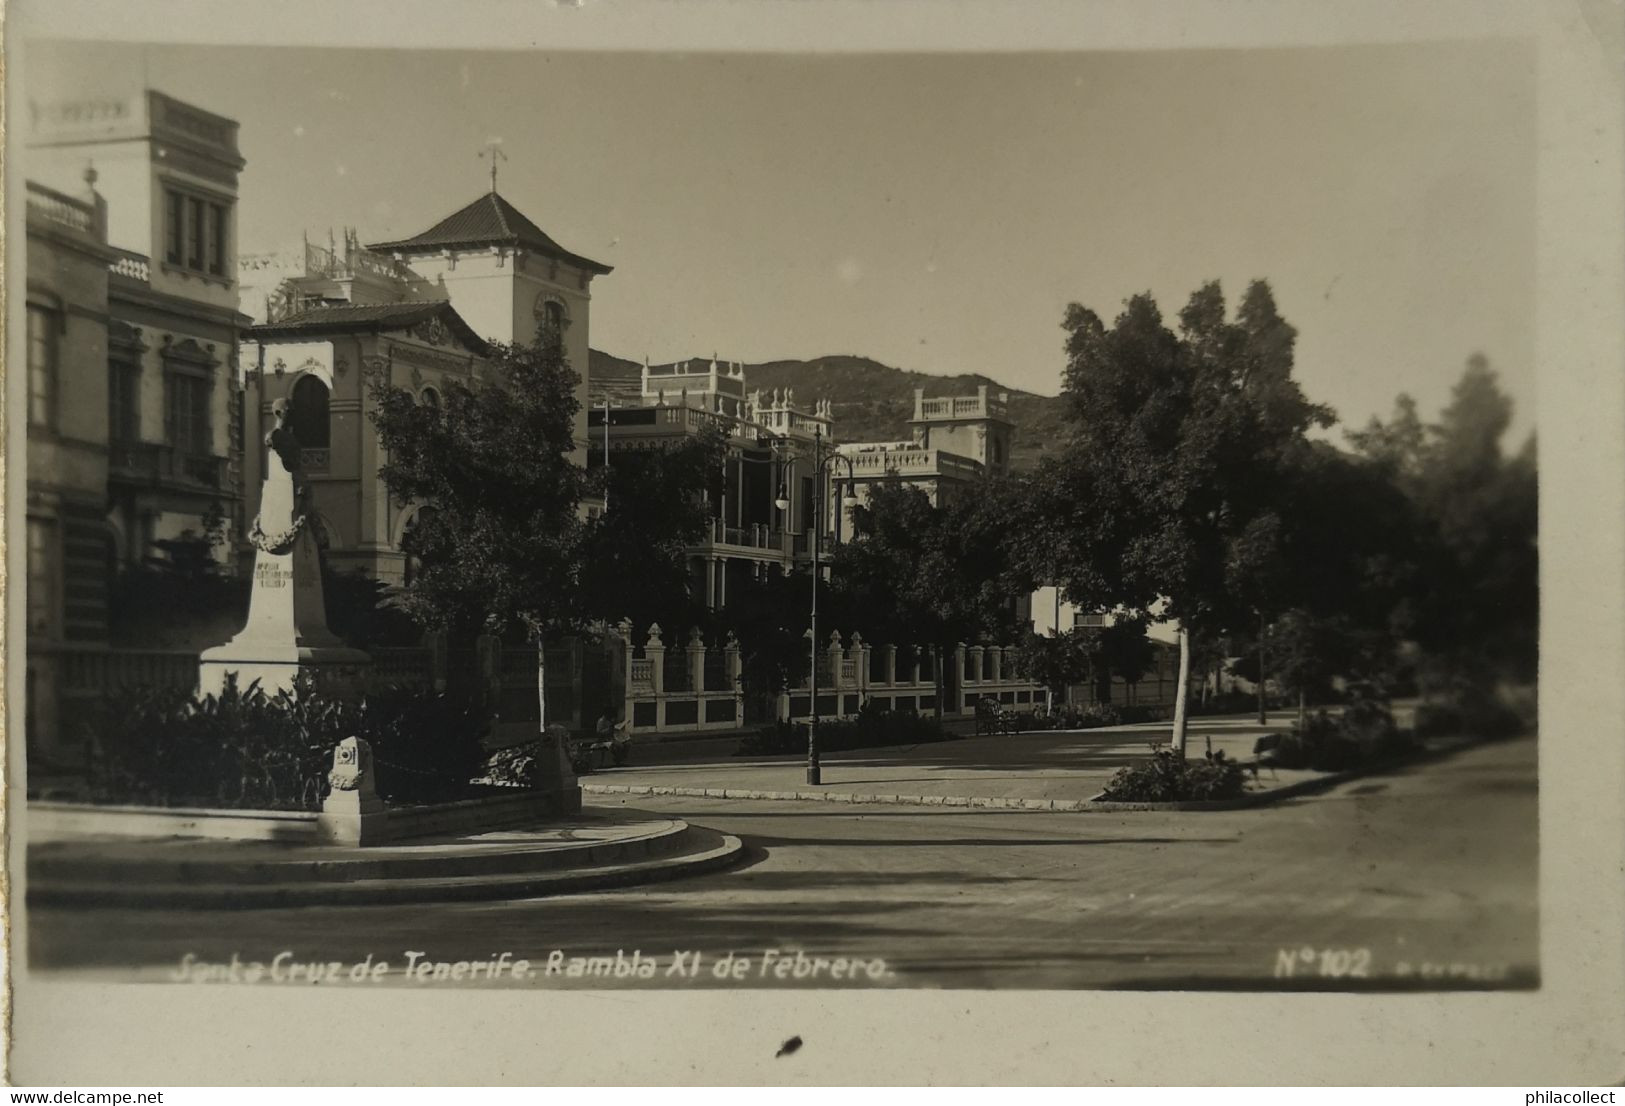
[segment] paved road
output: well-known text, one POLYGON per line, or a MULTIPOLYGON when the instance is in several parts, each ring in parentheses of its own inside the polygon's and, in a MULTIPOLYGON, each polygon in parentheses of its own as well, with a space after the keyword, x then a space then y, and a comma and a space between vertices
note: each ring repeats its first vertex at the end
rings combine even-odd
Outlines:
MULTIPOLYGON (((668 967, 673 949, 702 950, 702 976, 689 985, 715 985, 708 969, 729 951, 751 956, 750 981, 758 983, 762 950, 803 951, 810 957, 885 958, 885 974, 854 984, 981 988, 1346 986, 1358 972, 1380 985, 1517 985, 1534 983, 1537 956, 1535 743, 1527 739, 1466 750, 1449 758, 1262 809, 1217 813, 1068 814, 986 810, 845 807, 811 803, 639 798, 634 805, 741 835, 754 850, 751 865, 714 876, 647 888, 515 903, 198 913, 34 911, 30 965, 79 975, 164 978, 188 951, 208 960, 265 957, 290 948, 301 959, 357 960, 421 949, 431 959, 483 958, 507 950, 541 964, 554 948, 570 956, 641 952, 668 967)), ((571 985, 542 975, 531 985, 571 985)))
MULTIPOLYGON (((1104 789, 1111 777, 1126 764, 1149 759, 1152 743, 1166 744, 1171 734, 1167 722, 1075 731, 1043 731, 1011 735, 968 737, 938 743, 826 753, 822 758, 823 791, 869 795, 952 796, 996 798, 1087 800, 1104 789)), ((793 792, 806 789, 804 756, 738 758, 611 769, 583 778, 583 785, 793 792)), ((1250 760, 1259 734, 1286 731, 1295 714, 1277 711, 1263 727, 1250 716, 1192 719, 1187 746, 1194 756, 1210 746, 1237 760, 1250 760)), ((1310 776, 1312 772, 1265 772, 1260 785, 1271 786, 1310 776)))

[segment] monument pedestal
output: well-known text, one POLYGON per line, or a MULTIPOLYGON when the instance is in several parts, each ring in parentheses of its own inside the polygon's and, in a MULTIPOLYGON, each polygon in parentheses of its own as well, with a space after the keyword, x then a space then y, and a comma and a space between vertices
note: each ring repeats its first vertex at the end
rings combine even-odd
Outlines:
POLYGON ((280 553, 261 545, 256 555, 248 617, 243 629, 225 644, 203 651, 199 661, 199 693, 218 696, 233 673, 240 689, 257 680, 267 696, 293 688, 300 675, 313 676, 322 686, 339 691, 359 690, 370 657, 362 651, 345 646, 327 627, 318 548, 307 526, 299 525, 290 547, 280 553))

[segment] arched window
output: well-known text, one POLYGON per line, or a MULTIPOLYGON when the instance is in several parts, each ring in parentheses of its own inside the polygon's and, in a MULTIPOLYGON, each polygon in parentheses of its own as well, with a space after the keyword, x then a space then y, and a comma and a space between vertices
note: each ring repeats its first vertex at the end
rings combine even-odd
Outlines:
POLYGON ((329 389, 318 377, 308 375, 301 378, 294 386, 289 407, 288 424, 296 436, 301 447, 305 449, 326 449, 330 446, 329 389))
POLYGON ((534 313, 538 326, 538 337, 549 343, 561 343, 569 320, 565 306, 562 301, 543 292, 538 297, 534 307, 534 313))
POLYGON ((432 386, 428 386, 423 389, 420 395, 420 400, 423 405, 430 408, 438 410, 441 406, 441 398, 437 389, 432 386))

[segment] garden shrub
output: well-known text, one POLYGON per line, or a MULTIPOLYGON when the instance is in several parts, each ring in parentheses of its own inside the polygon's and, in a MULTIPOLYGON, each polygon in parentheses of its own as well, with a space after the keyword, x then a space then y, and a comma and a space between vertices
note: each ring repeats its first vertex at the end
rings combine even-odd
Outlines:
POLYGON ((1173 715, 1173 706, 1169 704, 1127 704, 1118 709, 1119 724, 1131 724, 1170 721, 1173 715))
POLYGON ((1095 728, 1119 725, 1123 720, 1121 712, 1113 704, 1097 702, 1088 706, 1078 713, 1076 721, 1077 728, 1095 728))
POLYGON ((366 740, 372 750, 379 795, 394 802, 429 802, 464 796, 484 757, 480 740, 486 726, 464 700, 425 688, 393 687, 380 689, 357 701, 337 697, 304 680, 294 693, 265 694, 256 682, 243 687, 230 677, 220 695, 197 697, 184 690, 129 688, 104 698, 86 732, 88 783, 94 801, 167 806, 200 805, 247 809, 316 810, 321 804, 335 744, 352 735, 366 740))
POLYGON ((1347 704, 1337 715, 1322 709, 1310 714, 1303 723, 1294 723, 1290 732, 1261 740, 1258 747, 1261 761, 1278 767, 1303 768, 1320 771, 1340 771, 1353 768, 1373 760, 1400 754, 1411 748, 1411 740, 1397 728, 1387 702, 1369 685, 1357 684, 1349 687, 1347 704))
POLYGON ((1102 797, 1107 802, 1157 802, 1208 801, 1235 798, 1242 794, 1246 778, 1244 766, 1219 751, 1208 750, 1200 760, 1171 749, 1154 746, 1151 760, 1120 769, 1109 781, 1102 797))
POLYGON ((538 744, 533 742, 497 749, 488 756, 479 777, 482 782, 497 786, 528 788, 535 788, 539 781, 538 744))
MULTIPOLYGON (((885 746, 927 743, 945 740, 951 737, 936 720, 913 713, 883 711, 866 702, 852 719, 820 720, 818 727, 818 743, 820 751, 836 751, 885 746)), ((807 724, 779 721, 741 739, 736 755, 747 756, 777 755, 805 752, 808 743, 807 724)))

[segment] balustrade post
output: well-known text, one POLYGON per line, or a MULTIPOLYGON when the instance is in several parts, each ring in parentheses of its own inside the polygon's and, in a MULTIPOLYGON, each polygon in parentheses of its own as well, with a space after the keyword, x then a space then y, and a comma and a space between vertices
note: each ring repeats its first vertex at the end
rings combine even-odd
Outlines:
POLYGON ((884 681, 889 686, 894 686, 896 682, 896 660, 897 648, 895 644, 886 644, 881 646, 883 661, 882 660, 884 681))
POLYGON ((970 676, 967 682, 972 682, 979 685, 984 682, 983 664, 985 651, 983 646, 978 644, 969 647, 967 651, 969 660, 970 676))
POLYGON ((867 701, 870 679, 870 669, 871 647, 864 642, 860 632, 854 631, 851 638, 851 652, 854 656, 854 672, 860 696, 860 704, 867 701))
POLYGON ((707 652, 701 631, 697 626, 691 629, 686 650, 691 689, 697 694, 706 691, 705 680, 705 660, 707 652))
POLYGON ((644 648, 645 658, 649 661, 651 669, 651 680, 656 702, 655 729, 657 733, 665 730, 664 663, 665 647, 661 637, 661 629, 658 623, 651 623, 648 640, 644 648))
POLYGON ((634 705, 635 699, 632 675, 635 650, 632 640, 633 623, 627 618, 623 617, 615 626, 621 640, 622 660, 622 684, 623 702, 620 720, 626 725, 628 736, 633 732, 634 705))
POLYGON ((735 634, 730 630, 726 636, 724 646, 724 655, 726 679, 735 699, 734 720, 735 727, 743 727, 745 720, 742 674, 742 663, 740 647, 735 634))
MULTIPOLYGON (((831 691, 838 693, 844 688, 843 673, 843 663, 845 652, 839 631, 832 630, 827 651, 831 669, 829 685, 831 691)), ((838 717, 840 713, 839 694, 836 698, 836 708, 832 713, 838 717)))
POLYGON ((1003 647, 996 645, 988 646, 988 655, 990 659, 991 680, 995 683, 1002 682, 1003 675, 1002 671, 1003 647))

